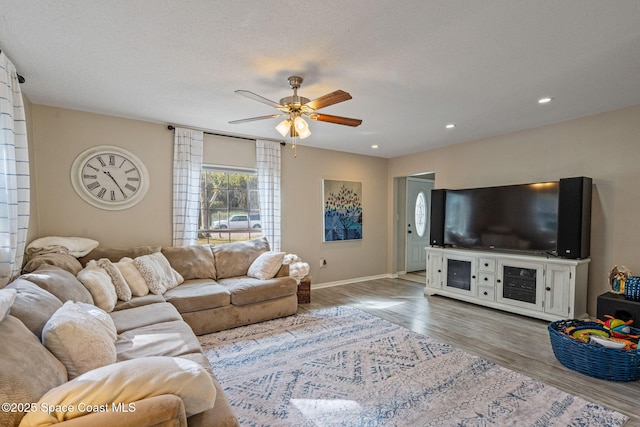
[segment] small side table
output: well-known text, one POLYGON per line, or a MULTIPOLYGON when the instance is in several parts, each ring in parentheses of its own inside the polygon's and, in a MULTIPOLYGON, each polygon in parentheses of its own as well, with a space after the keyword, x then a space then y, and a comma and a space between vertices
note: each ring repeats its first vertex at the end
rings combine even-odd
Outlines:
POLYGON ((310 288, 311 284, 310 280, 302 280, 298 286, 297 295, 298 300, 298 304, 310 304, 310 293, 311 289, 310 288))

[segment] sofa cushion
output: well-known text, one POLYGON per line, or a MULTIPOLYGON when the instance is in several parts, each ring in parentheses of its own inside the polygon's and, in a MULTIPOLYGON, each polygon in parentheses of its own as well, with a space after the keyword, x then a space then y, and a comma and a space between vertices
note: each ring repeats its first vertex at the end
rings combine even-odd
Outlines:
POLYGON ((247 274, 249 268, 253 262, 261 253, 269 251, 269 246, 268 241, 264 238, 260 238, 251 240, 217 245, 213 246, 212 249, 216 262, 217 279, 244 276, 247 274))
POLYGON ((123 332, 119 337, 116 343, 117 357, 118 361, 126 360, 149 356, 177 356, 202 351, 199 343, 190 326, 180 319, 175 321, 165 322, 142 327, 123 332))
POLYGON ((180 315, 174 306, 165 302, 160 303, 145 305, 132 308, 125 310, 115 311, 109 314, 115 325, 118 334, 130 330, 159 323, 171 321, 182 320, 180 315))
MULTIPOLYGON (((67 373, 65 367, 44 347, 36 336, 16 317, 9 315, 0 323, 0 341, 3 345, 0 361, 0 398, 1 402, 18 403, 26 403, 35 402, 50 389, 67 381, 67 373)), ((24 415, 24 412, 0 411, 0 426, 17 426, 24 415)))
POLYGON ((110 333, 106 330, 102 322, 71 301, 68 301, 53 315, 45 325, 42 332, 42 341, 46 348, 62 362, 66 368, 70 379, 90 370, 116 362, 116 350, 114 340, 110 333))
POLYGON ((163 295, 159 295, 148 293, 147 295, 140 297, 134 297, 130 300, 125 302, 123 301, 119 301, 113 311, 118 311, 150 304, 161 303, 166 302, 166 301, 163 295))
POLYGON ((20 278, 27 280, 46 290, 54 295, 62 302, 70 301, 83 302, 93 304, 93 299, 91 294, 77 278, 71 273, 56 266, 42 265, 38 269, 31 273, 21 275, 20 278))
POLYGON ((151 293, 158 294, 162 294, 167 291, 174 288, 184 281, 181 275, 173 269, 166 258, 161 252, 141 256, 134 259, 133 263, 140 272, 146 283, 151 293))
POLYGON ((164 298, 169 302, 175 306, 180 313, 199 311, 207 309, 225 306, 231 304, 231 299, 230 292, 224 287, 208 279, 193 279, 176 288, 169 291, 164 294, 164 298))
POLYGON ((261 254, 256 258, 248 269, 247 276, 263 280, 266 280, 275 277, 281 267, 285 252, 279 252, 269 251, 261 254))
POLYGON ((138 296, 139 297, 149 294, 149 288, 140 272, 134 264, 133 259, 126 257, 114 264, 122 274, 131 291, 132 297, 138 296))
POLYGON ((219 280, 219 283, 227 289, 231 294, 231 303, 234 305, 245 305, 254 303, 278 298, 290 295, 296 294, 297 290, 297 284, 294 279, 286 277, 263 280, 248 277, 244 276, 219 280))
POLYGON ((167 247, 163 247, 162 251, 172 267, 186 280, 193 279, 216 279, 215 259, 211 250, 210 245, 193 245, 191 246, 167 247))
POLYGON ((14 289, 18 292, 11 308, 11 314, 21 320, 28 329, 41 339, 42 329, 51 316, 62 306, 62 302, 51 293, 31 282, 30 281, 18 278, 6 286, 7 289, 14 289))
POLYGON ((159 357, 151 357, 122 362, 94 370, 49 391, 39 401, 37 407, 54 408, 54 411, 34 411, 24 418, 28 425, 49 425, 87 415, 93 407, 109 407, 115 403, 126 404, 142 400, 146 398, 166 394, 174 394, 182 399, 187 417, 205 411, 215 406, 216 390, 211 378, 205 369, 195 362, 181 358, 159 357))
POLYGON ((121 248, 111 248, 98 246, 85 256, 79 258, 80 263, 84 266, 91 260, 97 260, 102 258, 106 258, 113 262, 117 262, 123 258, 127 257, 133 259, 139 256, 160 252, 162 246, 158 245, 149 245, 145 246, 141 246, 121 248))
POLYGON ((95 261, 90 261, 85 268, 78 273, 77 277, 91 294, 95 305, 108 312, 113 311, 118 298, 110 277, 105 270, 99 267, 95 261))

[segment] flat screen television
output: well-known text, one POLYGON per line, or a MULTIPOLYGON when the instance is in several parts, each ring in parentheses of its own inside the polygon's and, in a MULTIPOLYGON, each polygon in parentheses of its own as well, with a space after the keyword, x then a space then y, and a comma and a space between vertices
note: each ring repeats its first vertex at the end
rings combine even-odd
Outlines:
POLYGON ((445 204, 444 245, 453 247, 534 252, 555 252, 557 248, 559 188, 559 182, 540 183, 456 190, 447 190, 445 204))

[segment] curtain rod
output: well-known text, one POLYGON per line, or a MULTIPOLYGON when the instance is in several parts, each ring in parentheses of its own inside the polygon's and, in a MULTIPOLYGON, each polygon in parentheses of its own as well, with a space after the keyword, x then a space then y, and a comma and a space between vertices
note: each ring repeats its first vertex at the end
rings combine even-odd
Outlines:
MULTIPOLYGON (((240 139, 250 141, 254 141, 254 142, 258 139, 256 138, 246 137, 242 136, 225 134, 212 132, 210 131, 204 131, 203 129, 203 133, 209 135, 226 137, 240 139)), ((282 141, 267 139, 272 141, 279 142, 282 146, 286 146, 286 143, 282 141)), ((167 125, 168 130, 174 130, 175 126, 171 125, 167 125)))
MULTIPOLYGON (((16 73, 17 75, 18 81, 21 85, 22 84, 26 82, 26 79, 21 75, 17 73, 16 73)), ((2 51, 0 48, 0 53, 2 53, 2 51)))

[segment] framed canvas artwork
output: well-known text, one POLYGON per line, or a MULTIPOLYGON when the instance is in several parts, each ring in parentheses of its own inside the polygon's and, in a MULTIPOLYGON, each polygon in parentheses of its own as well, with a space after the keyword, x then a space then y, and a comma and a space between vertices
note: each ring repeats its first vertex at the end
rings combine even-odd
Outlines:
POLYGON ((362 240, 362 183, 358 182, 334 180, 323 180, 323 242, 331 242, 353 240, 362 240))

